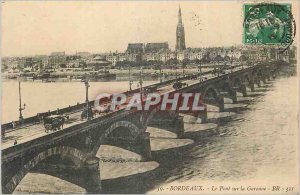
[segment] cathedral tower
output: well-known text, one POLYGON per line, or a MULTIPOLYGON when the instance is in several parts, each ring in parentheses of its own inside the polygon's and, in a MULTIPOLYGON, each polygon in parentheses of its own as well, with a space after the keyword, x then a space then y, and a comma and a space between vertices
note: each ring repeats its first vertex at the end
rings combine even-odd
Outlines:
POLYGON ((185 42, 185 37, 184 26, 182 22, 181 8, 179 7, 178 17, 178 21, 176 33, 176 49, 177 51, 181 51, 186 49, 185 42))

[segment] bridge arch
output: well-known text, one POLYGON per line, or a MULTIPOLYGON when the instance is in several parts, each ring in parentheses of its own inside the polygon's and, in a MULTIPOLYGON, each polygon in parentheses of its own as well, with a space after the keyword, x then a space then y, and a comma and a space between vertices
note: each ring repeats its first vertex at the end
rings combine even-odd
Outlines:
MULTIPOLYGON (((118 121, 114 123, 105 131, 104 136, 107 137, 114 136, 116 137, 125 136, 125 133, 128 136, 132 138, 135 138, 141 133, 139 128, 133 123, 129 121, 121 120, 123 121, 118 121), (120 135, 116 134, 116 130, 118 129, 123 129, 123 130, 120 135), (123 132, 124 134, 122 134, 123 132)), ((120 133, 120 131, 117 132, 120 133)))
POLYGON ((255 78, 257 77, 258 70, 256 69, 251 72, 251 73, 254 79, 255 78))
POLYGON ((233 84, 229 82, 231 81, 227 81, 223 82, 220 82, 219 85, 220 89, 226 91, 231 91, 232 85, 233 84))
POLYGON ((263 75, 261 69, 256 69, 252 72, 253 78, 254 83, 256 83, 259 87, 260 85, 260 83, 263 79, 263 75))
POLYGON ((244 81, 248 84, 252 83, 252 75, 250 73, 246 73, 244 76, 244 81))
POLYGON ((260 70, 257 70, 257 76, 258 78, 262 78, 263 76, 263 74, 262 69, 258 69, 260 70))
POLYGON ((131 122, 126 120, 121 120, 123 121, 117 121, 111 124, 99 138, 95 141, 95 145, 93 145, 93 148, 90 154, 88 155, 93 156, 95 156, 101 145, 102 144, 106 144, 107 137, 108 138, 114 138, 112 137, 119 138, 128 138, 133 140, 137 138, 140 134, 142 134, 143 129, 138 127, 138 126, 131 122))
POLYGON ((58 155, 65 157, 66 157, 73 162, 75 166, 79 168, 80 167, 86 162, 87 156, 81 151, 75 148, 67 146, 55 146, 37 154, 35 157, 30 160, 17 171, 8 181, 4 186, 3 184, 2 190, 4 194, 12 194, 15 189, 28 172, 40 163, 48 158, 58 155))
POLYGON ((219 95, 220 95, 219 91, 215 85, 210 85, 206 87, 203 92, 203 99, 210 98, 218 99, 219 95))

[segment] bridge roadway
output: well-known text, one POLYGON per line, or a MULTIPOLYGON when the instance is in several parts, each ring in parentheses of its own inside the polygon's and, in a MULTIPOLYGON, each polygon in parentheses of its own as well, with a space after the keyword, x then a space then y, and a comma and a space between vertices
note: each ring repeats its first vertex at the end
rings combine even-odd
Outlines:
MULTIPOLYGON (((14 146, 14 141, 17 140, 17 145, 23 143, 42 137, 49 134, 54 133, 51 131, 48 133, 45 132, 45 128, 43 124, 44 123, 35 123, 33 124, 25 125, 13 130, 11 130, 5 133, 5 137, 2 141, 1 146, 2 150, 6 149, 10 147, 14 146)), ((66 120, 62 130, 58 130, 62 131, 66 128, 87 122, 86 120, 81 120, 81 113, 83 109, 79 109, 72 113, 66 113, 69 117, 70 118, 66 120)), ((175 91, 174 90, 172 86, 173 82, 172 83, 166 86, 158 87, 158 88, 157 92, 161 95, 168 93, 175 91)), ((191 80, 181 80, 185 82, 189 85, 189 86, 194 84, 199 83, 198 77, 197 79, 191 80)), ((225 70, 225 75, 243 69, 240 67, 235 67, 234 69, 230 70, 225 70)), ((214 78, 219 76, 217 75, 213 75, 210 71, 209 74, 205 73, 203 73, 208 80, 214 78)), ((106 115, 106 113, 102 113, 95 116, 96 118, 100 118, 106 115)), ((125 109, 126 105, 122 105, 119 109, 120 110, 125 109)), ((109 113, 116 112, 117 111, 113 111, 109 113)), ((129 98, 130 100, 130 95, 129 98)))

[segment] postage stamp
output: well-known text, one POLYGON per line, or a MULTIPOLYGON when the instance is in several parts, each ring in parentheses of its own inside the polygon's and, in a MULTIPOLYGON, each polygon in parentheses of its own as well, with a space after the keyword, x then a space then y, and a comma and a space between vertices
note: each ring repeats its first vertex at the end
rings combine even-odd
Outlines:
POLYGON ((261 4, 244 4, 244 17, 243 36, 243 40, 244 44, 269 44, 273 45, 275 44, 284 45, 284 47, 288 47, 293 41, 295 34, 296 29, 295 24, 293 17, 291 13, 291 4, 259 3, 261 4))

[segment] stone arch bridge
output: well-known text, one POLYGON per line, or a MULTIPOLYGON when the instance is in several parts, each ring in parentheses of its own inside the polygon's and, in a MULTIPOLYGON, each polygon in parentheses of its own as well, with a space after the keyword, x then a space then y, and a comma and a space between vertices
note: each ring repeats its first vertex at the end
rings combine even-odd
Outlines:
MULTIPOLYGON (((157 109, 148 112, 144 111, 119 109, 121 110, 96 117, 88 121, 83 121, 67 126, 62 130, 39 136, 33 135, 29 139, 14 145, 2 145, 2 193, 12 193, 25 175, 35 167, 40 164, 46 162, 54 162, 64 170, 71 167, 73 173, 81 173, 79 178, 75 178, 70 181, 84 187, 90 193, 101 193, 101 183, 99 167, 99 158, 95 157, 100 145, 105 144, 115 145, 140 154, 145 161, 151 159, 151 152, 149 134, 146 132, 147 126, 151 126, 167 124, 174 126, 173 131, 180 137, 184 137, 184 125, 182 116, 176 111, 168 111, 162 112, 157 109)), ((212 76, 201 81, 196 76, 190 76, 177 79, 188 83, 188 85, 178 90, 174 90, 171 86, 166 93, 183 92, 201 92, 203 103, 215 105, 219 107, 220 111, 224 111, 224 97, 228 97, 232 99, 234 104, 237 100, 237 91, 247 97, 247 87, 254 92, 255 86, 259 87, 261 83, 276 77, 280 67, 271 63, 265 63, 235 70, 230 70, 218 76, 212 76)), ((2 135, 8 136, 10 131, 19 131, 11 129, 11 124, 6 124, 2 126, 2 135)), ((166 88, 176 82, 173 80, 162 83, 156 84, 157 89, 166 88)), ((207 109, 199 111, 198 115, 204 123, 207 118, 207 109)), ((31 128, 41 126, 38 121, 27 128, 31 128)))

